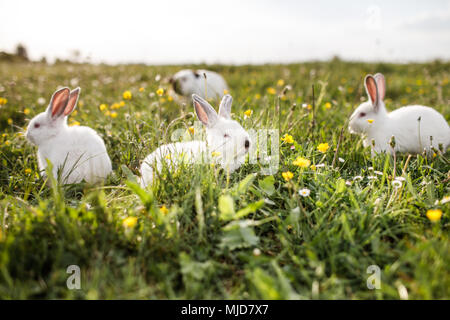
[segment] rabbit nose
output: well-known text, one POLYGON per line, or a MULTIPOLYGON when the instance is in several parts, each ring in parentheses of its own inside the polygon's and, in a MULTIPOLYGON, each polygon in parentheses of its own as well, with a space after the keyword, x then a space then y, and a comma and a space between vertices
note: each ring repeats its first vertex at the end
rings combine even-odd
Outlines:
POLYGON ((248 149, 250 145, 250 141, 247 139, 246 141, 245 139, 245 144, 244 144, 246 149, 248 149))

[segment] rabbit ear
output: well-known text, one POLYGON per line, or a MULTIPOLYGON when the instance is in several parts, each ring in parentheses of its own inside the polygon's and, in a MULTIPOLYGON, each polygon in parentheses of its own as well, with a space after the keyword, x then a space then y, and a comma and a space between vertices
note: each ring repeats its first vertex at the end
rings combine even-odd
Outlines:
POLYGON ((212 106, 206 101, 194 93, 192 96, 195 110, 197 116, 202 123, 208 127, 212 127, 217 122, 218 118, 218 116, 216 112, 212 106))
POLYGON ((371 75, 367 75, 365 78, 365 85, 366 91, 376 111, 377 111, 379 102, 378 95, 378 90, 375 78, 371 75))
POLYGON ((70 92, 68 102, 64 110, 64 115, 66 116, 72 113, 76 106, 78 100, 79 94, 81 89, 78 86, 77 88, 70 92))
POLYGON ((382 73, 378 73, 374 75, 374 77, 376 81, 378 92, 378 97, 380 101, 383 101, 385 97, 386 87, 386 83, 385 78, 382 73))
POLYGON ((47 112, 52 118, 57 117, 58 117, 63 114, 64 111, 69 99, 70 90, 66 87, 63 88, 58 90, 53 94, 53 95, 50 102, 47 112))
POLYGON ((231 95, 227 94, 222 99, 219 108, 219 116, 220 116, 226 119, 230 119, 231 117, 231 113, 232 99, 231 95))

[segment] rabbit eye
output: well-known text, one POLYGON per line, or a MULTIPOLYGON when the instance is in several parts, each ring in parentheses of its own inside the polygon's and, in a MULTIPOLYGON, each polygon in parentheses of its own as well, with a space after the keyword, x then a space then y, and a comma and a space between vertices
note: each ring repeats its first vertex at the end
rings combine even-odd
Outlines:
POLYGON ((367 116, 366 115, 366 113, 362 112, 358 115, 361 117, 367 116))
POLYGON ((39 123, 35 123, 34 126, 34 128, 39 128, 40 126, 40 124, 39 123))

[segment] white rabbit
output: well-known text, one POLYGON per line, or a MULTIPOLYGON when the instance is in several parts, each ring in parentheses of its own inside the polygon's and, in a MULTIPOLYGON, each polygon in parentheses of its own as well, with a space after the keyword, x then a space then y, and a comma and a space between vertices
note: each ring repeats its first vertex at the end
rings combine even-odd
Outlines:
POLYGON ((220 99, 228 91, 228 87, 226 82, 222 76, 215 72, 206 70, 194 70, 186 69, 178 72, 168 81, 173 85, 173 90, 178 94, 184 96, 191 96, 192 94, 196 94, 205 99, 210 98, 220 99), (206 80, 204 76, 204 75, 206 75, 206 80))
POLYGON ((56 179, 60 178, 60 182, 66 184, 77 183, 83 180, 89 183, 93 183, 104 179, 112 171, 111 162, 102 139, 93 129, 83 126, 75 126, 69 127, 67 124, 67 116, 73 112, 77 103, 80 91, 80 87, 72 91, 67 88, 63 88, 54 92, 47 110, 34 117, 29 123, 26 134, 26 138, 32 143, 38 146, 37 157, 40 171, 44 174, 47 166, 46 159, 50 160, 53 166, 53 175, 56 179))
POLYGON ((192 95, 196 115, 206 128, 206 141, 196 140, 185 142, 178 142, 161 146, 145 158, 141 166, 141 185, 144 187, 152 183, 155 174, 154 169, 155 167, 158 173, 162 171, 164 161, 170 169, 176 167, 180 162, 191 163, 207 163, 218 162, 227 172, 232 172, 239 168, 245 161, 245 157, 249 150, 250 146, 250 139, 249 135, 237 121, 231 119, 231 111, 232 97, 226 94, 221 101, 218 114, 209 103, 197 95, 192 95))
POLYGON ((417 105, 403 107, 388 113, 385 107, 384 100, 386 88, 385 78, 382 74, 378 73, 374 76, 368 75, 364 79, 366 91, 369 97, 369 101, 362 103, 354 112, 350 118, 349 125, 349 129, 351 133, 355 133, 362 134, 364 138, 363 143, 365 147, 372 146, 372 140, 374 143, 372 150, 372 154, 388 151, 392 154, 393 150, 389 143, 393 135, 395 138, 395 152, 410 153, 415 154, 422 153, 425 149, 429 154, 432 147, 439 149, 439 144, 442 144, 445 152, 450 145, 450 128, 443 116, 435 110, 429 107, 417 105))

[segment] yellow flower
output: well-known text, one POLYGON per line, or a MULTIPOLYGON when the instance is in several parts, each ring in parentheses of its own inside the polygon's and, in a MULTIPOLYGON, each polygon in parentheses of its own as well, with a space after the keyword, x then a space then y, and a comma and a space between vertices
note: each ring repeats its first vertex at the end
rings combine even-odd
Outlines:
POLYGON ((293 173, 289 171, 285 171, 287 172, 282 172, 282 176, 285 180, 286 181, 290 181, 293 177, 293 173))
POLYGON ((275 95, 276 94, 276 90, 274 88, 270 87, 268 88, 267 89, 267 93, 271 95, 275 95))
POLYGON ((124 107, 125 106, 125 102, 123 101, 124 100, 120 101, 118 105, 120 106, 118 107, 124 107))
POLYGON ((317 148, 320 152, 325 153, 329 148, 329 144, 327 143, 323 143, 319 144, 317 148))
POLYGON ((142 88, 141 86, 139 89, 139 92, 143 92, 144 90, 143 86, 142 88))
POLYGON ((166 214, 169 212, 168 208, 164 205, 159 209, 161 213, 166 214))
POLYGON ((277 86, 281 87, 282 86, 283 86, 285 82, 284 81, 283 79, 279 79, 277 82, 277 86))
POLYGON ((406 87, 406 89, 405 89, 407 93, 411 93, 412 91, 411 87, 406 87))
POLYGON ((118 116, 117 112, 113 111, 115 112, 111 112, 110 117, 112 118, 116 118, 118 116))
POLYGON ((423 84, 423 83, 421 79, 417 79, 416 82, 417 85, 420 86, 423 84))
POLYGON ((168 154, 164 157, 169 160, 172 158, 171 155, 172 154, 168 154))
POLYGON ((325 104, 325 108, 327 109, 331 109, 332 105, 330 102, 326 102, 325 104))
POLYGON ((71 115, 74 116, 76 116, 78 113, 78 111, 76 110, 74 110, 71 115))
POLYGON ((32 170, 29 168, 27 168, 23 171, 27 174, 31 174, 32 170))
POLYGON ((160 103, 165 103, 166 101, 164 98, 160 98, 160 103))
POLYGON ((162 88, 160 88, 156 91, 157 95, 162 96, 164 93, 164 89, 162 88))
POLYGON ((5 141, 5 145, 8 146, 10 145, 10 141, 6 140, 8 141, 5 141))
POLYGON ((84 103, 81 99, 78 103, 79 108, 80 107, 83 107, 84 105, 84 103))
POLYGON ((305 158, 301 157, 297 157, 293 162, 293 165, 303 168, 307 168, 310 165, 311 161, 305 158))
POLYGON ((133 228, 137 223, 137 219, 138 221, 137 217, 128 217, 123 220, 123 226, 127 228, 133 228))
POLYGON ((212 157, 215 157, 220 156, 221 153, 216 151, 214 151, 211 153, 212 157))
POLYGON ((100 110, 103 111, 107 109, 108 107, 108 105, 106 104, 101 104, 99 107, 100 110))
POLYGON ((194 127, 189 127, 188 129, 191 134, 194 134, 195 130, 194 127))
POLYGON ((123 94, 123 99, 127 100, 131 100, 132 96, 132 93, 131 92, 127 90, 127 92, 126 90, 123 94))
POLYGON ((69 126, 79 126, 80 124, 81 123, 75 120, 73 120, 70 124, 69 126))
POLYGON ((121 106, 117 103, 113 103, 111 106, 111 108, 112 110, 117 109, 121 108, 119 107, 121 106))
POLYGON ((245 116, 250 117, 252 115, 253 111, 254 110, 249 109, 245 111, 244 114, 245 116))
POLYGON ((314 164, 310 166, 311 169, 315 171, 316 170, 316 166, 314 164))
POLYGON ((111 114, 109 110, 106 110, 105 114, 104 112, 105 116, 110 116, 110 114, 111 114))
POLYGON ((432 222, 436 222, 440 220, 442 216, 442 210, 438 209, 431 209, 427 211, 426 215, 428 219, 432 222))
POLYGON ((23 112, 24 112, 25 115, 27 115, 31 112, 29 108, 25 108, 23 112))
POLYGON ((283 141, 287 143, 291 143, 290 144, 294 143, 294 140, 292 136, 288 134, 286 134, 280 139, 283 141))
POLYGON ((255 93, 255 99, 258 100, 262 97, 261 96, 258 92, 256 95, 255 93))
POLYGON ((374 119, 367 119, 367 121, 370 125, 371 124, 374 122, 374 119))
POLYGON ((0 105, 4 105, 9 101, 5 98, 0 97, 0 105))
POLYGON ((168 102, 173 101, 172 95, 171 97, 170 94, 167 98, 167 100, 170 101, 168 102))
POLYGON ((223 92, 224 95, 228 94, 230 92, 226 89, 224 89, 223 92))
POLYGON ((9 125, 13 124, 13 121, 10 117, 9 119, 8 117, 7 122, 9 125))

